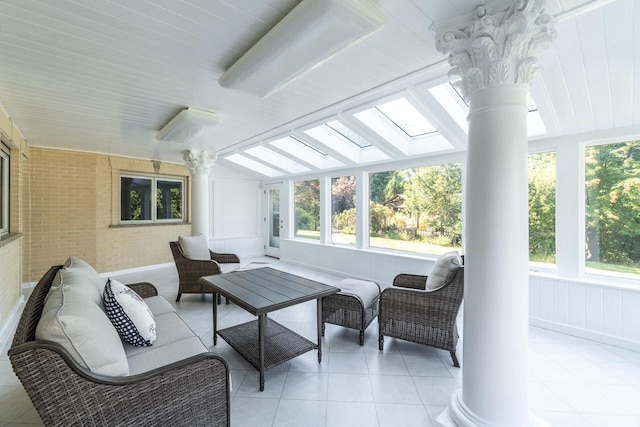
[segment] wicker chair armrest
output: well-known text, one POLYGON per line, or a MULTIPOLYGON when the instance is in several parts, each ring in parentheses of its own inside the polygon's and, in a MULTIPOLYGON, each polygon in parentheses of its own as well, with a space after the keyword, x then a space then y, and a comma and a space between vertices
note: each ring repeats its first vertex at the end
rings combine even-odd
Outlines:
POLYGON ((73 425, 200 425, 229 426, 229 367, 223 359, 212 353, 204 353, 137 375, 125 377, 111 377, 96 375, 78 365, 59 344, 41 341, 34 341, 10 349, 9 354, 12 363, 41 417, 45 425, 67 426, 73 425))
POLYGON ((216 261, 219 263, 240 263, 240 261, 237 255, 230 253, 218 253, 211 251, 210 250, 211 258, 211 259, 216 261))
POLYGON ((146 298, 159 295, 156 287, 150 283, 146 282, 137 282, 139 283, 128 284, 127 286, 136 292, 141 298, 146 298))
POLYGON ((385 317, 387 312, 391 312, 393 318, 407 315, 417 319, 424 317, 423 322, 429 322, 428 317, 443 321, 448 318, 455 318, 459 312, 460 302, 449 292, 443 292, 445 289, 429 290, 422 290, 390 287, 384 290, 380 297, 380 316, 385 317))
POLYGON ((400 274, 395 277, 393 282, 393 286, 398 287, 423 290, 426 288, 426 284, 427 276, 410 274, 400 274))
POLYGON ((208 275, 220 274, 221 270, 219 265, 217 261, 213 260, 190 260, 181 265, 181 269, 190 276, 198 277, 197 278, 208 275))

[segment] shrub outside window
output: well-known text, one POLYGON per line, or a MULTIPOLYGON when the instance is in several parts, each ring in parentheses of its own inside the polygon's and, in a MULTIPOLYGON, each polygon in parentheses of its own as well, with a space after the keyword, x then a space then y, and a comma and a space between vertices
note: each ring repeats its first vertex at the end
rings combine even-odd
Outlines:
POLYGON ((295 208, 294 235, 296 238, 300 238, 316 240, 320 240, 320 180, 310 180, 308 181, 299 181, 294 183, 294 210, 295 208))
POLYGON ((556 156, 554 151, 528 154, 528 196, 529 218, 529 260, 531 266, 547 268, 555 268, 556 260, 556 156))
POLYGON ((183 222, 184 194, 184 180, 152 177, 122 175, 120 179, 120 203, 121 213, 120 218, 121 222, 183 222))
POLYGON ((619 143, 587 147, 585 151, 585 260, 587 273, 640 279, 640 140, 619 143))
POLYGON ((331 223, 332 227, 331 242, 335 244, 355 245, 356 239, 356 178, 353 176, 342 176, 331 179, 331 223))
POLYGON ((9 182, 9 155, 0 148, 0 235, 7 234, 9 231, 9 189, 10 191, 9 182))
POLYGON ((461 210, 462 193, 461 188, 461 165, 456 163, 408 169, 388 171, 370 174, 370 246, 380 248, 439 255, 451 250, 461 250, 462 215, 461 210))

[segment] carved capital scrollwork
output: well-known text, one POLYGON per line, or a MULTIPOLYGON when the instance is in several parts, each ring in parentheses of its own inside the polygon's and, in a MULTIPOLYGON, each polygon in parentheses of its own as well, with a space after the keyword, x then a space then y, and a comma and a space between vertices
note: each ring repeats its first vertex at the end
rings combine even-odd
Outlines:
POLYGON ((471 24, 461 29, 446 29, 437 35, 436 47, 440 52, 449 54, 449 62, 452 68, 449 75, 452 79, 461 78, 457 83, 467 101, 471 94, 480 89, 502 85, 525 84, 530 85, 535 73, 539 68, 537 59, 541 52, 555 39, 555 22, 544 10, 545 0, 518 0, 507 10, 493 15, 487 5, 479 5, 474 11, 471 24))
POLYGON ((209 175, 209 170, 217 158, 217 153, 208 152, 203 150, 191 150, 186 152, 185 153, 184 158, 190 169, 192 175, 202 175, 200 174, 209 175))

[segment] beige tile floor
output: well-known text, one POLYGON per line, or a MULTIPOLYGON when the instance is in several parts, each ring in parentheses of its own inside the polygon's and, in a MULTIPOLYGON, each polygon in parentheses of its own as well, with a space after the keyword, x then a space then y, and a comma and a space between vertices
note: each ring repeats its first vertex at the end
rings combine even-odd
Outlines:
MULTIPOLYGON (((267 371, 265 392, 258 392, 258 373, 221 339, 214 348, 212 340, 211 298, 184 294, 180 303, 174 303, 177 287, 177 273, 173 267, 119 276, 122 282, 148 281, 154 283, 211 349, 225 358, 231 369, 233 384, 231 407, 231 423, 233 427, 366 426, 430 426, 447 404, 451 393, 460 387, 462 379, 461 370, 453 367, 447 352, 388 338, 383 353, 377 349, 377 326, 375 322, 367 329, 364 347, 358 346, 358 332, 327 324, 322 364, 318 364, 314 351, 267 371)), ((568 427, 597 426, 640 427, 640 353, 626 350, 537 328, 531 326, 529 338, 531 409, 540 418, 556 426, 568 427)), ((11 368, 4 346, 0 355, 0 426, 41 425, 41 421, 11 368)), ((273 313, 271 317, 299 333, 315 340, 315 302, 310 302, 273 313)), ((274 259, 264 258, 273 267, 329 284, 338 284, 340 277, 285 263, 274 259)), ((220 328, 251 319, 250 315, 234 304, 219 306, 220 328)), ((465 362, 459 349, 462 367, 465 362)))

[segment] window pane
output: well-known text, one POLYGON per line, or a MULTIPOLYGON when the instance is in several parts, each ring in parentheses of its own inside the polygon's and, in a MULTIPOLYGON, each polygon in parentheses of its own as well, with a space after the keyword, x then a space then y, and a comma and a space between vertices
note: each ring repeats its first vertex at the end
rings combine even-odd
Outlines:
POLYGON ((638 278, 640 274, 640 140, 621 143, 590 147, 585 149, 585 172, 586 198, 585 202, 586 246, 586 269, 587 273, 604 274, 612 276, 638 278))
POLYGON ((343 176, 331 179, 331 218, 332 230, 331 241, 335 244, 349 244, 354 245, 356 238, 356 180, 354 176, 343 176))
POLYGON ((555 230, 556 209, 555 205, 556 185, 556 157, 555 152, 531 153, 528 158, 528 183, 529 217, 529 259, 531 265, 547 268, 555 268, 556 259, 555 230))
POLYGON ((320 184, 319 180, 312 180, 308 181, 294 182, 294 197, 295 219, 295 225, 294 236, 298 238, 304 238, 318 240, 320 239, 320 184))
POLYGON ((429 133, 436 132, 436 130, 422 114, 405 98, 398 99, 375 107, 380 111, 409 136, 414 137, 429 133))
POLYGON ((156 218, 159 220, 179 220, 183 218, 182 214, 183 210, 183 183, 179 181, 165 181, 157 179, 156 184, 156 199, 157 213, 156 218))
POLYGON ((325 123, 327 126, 350 141, 351 142, 360 148, 364 148, 372 146, 372 144, 357 133, 352 130, 340 122, 336 120, 325 123))
POLYGON ((152 184, 152 179, 126 177, 121 177, 121 221, 134 221, 151 220, 152 184))
POLYGON ((398 170, 370 174, 370 246, 375 247, 438 255, 451 250, 460 250, 462 222, 461 207, 462 194, 461 189, 461 165, 457 163, 410 169, 398 170))

